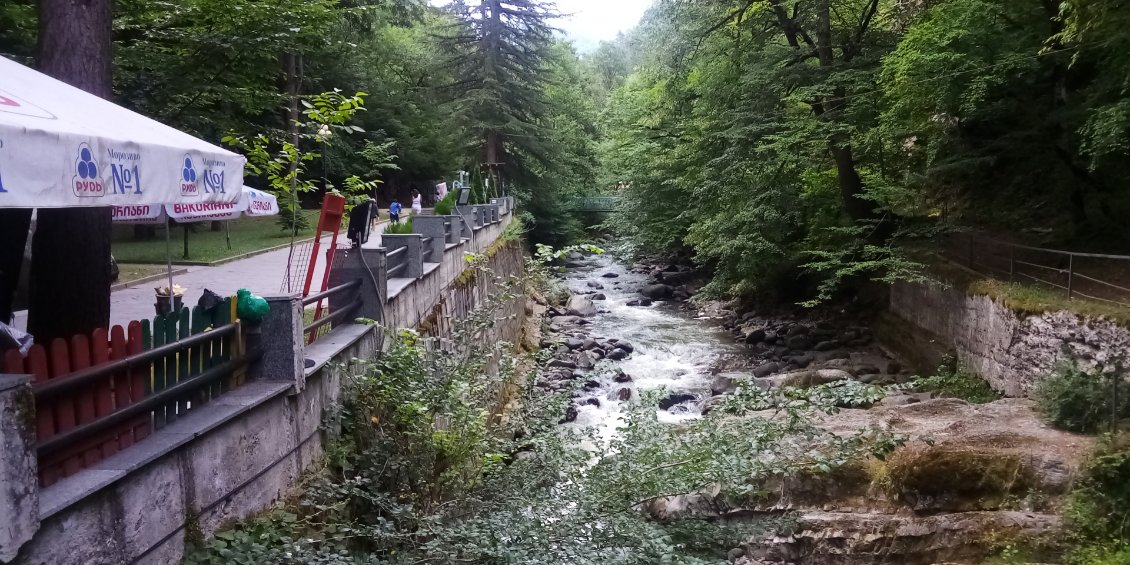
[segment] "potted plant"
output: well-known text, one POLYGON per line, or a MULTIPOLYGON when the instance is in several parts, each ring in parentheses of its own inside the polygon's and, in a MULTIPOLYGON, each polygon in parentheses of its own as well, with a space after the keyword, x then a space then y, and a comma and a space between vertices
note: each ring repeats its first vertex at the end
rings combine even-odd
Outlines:
POLYGON ((155 308, 157 315, 165 315, 171 312, 180 310, 183 306, 183 296, 186 288, 174 284, 171 299, 170 297, 169 286, 155 287, 155 308))

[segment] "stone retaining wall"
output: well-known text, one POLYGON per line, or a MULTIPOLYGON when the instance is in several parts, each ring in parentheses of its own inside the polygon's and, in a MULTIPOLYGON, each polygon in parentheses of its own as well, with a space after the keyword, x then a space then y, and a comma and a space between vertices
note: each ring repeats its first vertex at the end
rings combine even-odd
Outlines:
MULTIPOLYGON (((469 277, 465 253, 486 253, 488 266, 500 277, 521 277, 524 266, 520 243, 499 241, 512 217, 508 212, 495 222, 473 228, 473 237, 445 245, 441 261, 425 264, 419 277, 411 279, 383 279, 384 262, 369 266, 379 281, 375 286, 365 274, 362 310, 381 325, 344 324, 309 346, 302 346, 302 302, 295 296, 269 298, 271 314, 261 327, 264 360, 252 370, 248 383, 193 411, 134 446, 44 490, 35 484, 34 455, 34 431, 14 424, 21 417, 13 407, 32 401, 27 377, 0 377, 0 446, 22 446, 25 458, 5 452, 0 478, 28 482, 29 494, 9 483, 0 492, 0 563, 48 565, 145 563, 180 563, 187 541, 202 538, 279 502, 323 455, 322 417, 339 400, 341 379, 352 359, 379 356, 385 330, 422 327, 421 332, 442 336, 451 331, 454 321, 471 313, 500 290, 489 277, 469 277), (314 367, 304 368, 303 358, 314 360, 314 367)), ((508 296, 494 328, 483 337, 492 341, 517 339, 525 314, 521 296, 508 296)), ((349 277, 358 277, 345 262, 339 270, 349 277)))
POLYGON ((1085 318, 1071 312, 1061 311, 1036 314, 1019 314, 998 301, 983 295, 971 295, 960 289, 938 285, 898 283, 890 289, 889 315, 880 333, 883 340, 917 363, 920 369, 939 358, 942 353, 951 352, 962 365, 984 377, 995 389, 1009 396, 1026 396, 1032 393, 1035 384, 1063 361, 1073 358, 1085 365, 1111 364, 1117 356, 1130 352, 1130 329, 1110 320, 1085 318))

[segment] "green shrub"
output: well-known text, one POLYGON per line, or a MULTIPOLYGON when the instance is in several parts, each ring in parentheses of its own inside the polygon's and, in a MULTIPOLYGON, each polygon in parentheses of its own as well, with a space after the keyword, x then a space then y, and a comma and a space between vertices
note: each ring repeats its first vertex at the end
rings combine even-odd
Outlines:
POLYGON ((1095 451, 1084 464, 1077 479, 1066 514, 1066 520, 1074 548, 1069 553, 1069 562, 1081 565, 1125 565, 1130 562, 1130 450, 1125 437, 1110 436, 1102 439, 1095 451))
POLYGON ((441 216, 451 215, 457 202, 459 194, 459 191, 453 191, 448 193, 445 197, 436 203, 434 207, 434 215, 441 216))
MULTIPOLYGON (((1115 411, 1110 379, 1097 372, 1088 372, 1073 362, 1062 365, 1039 383, 1034 394, 1039 412, 1052 426, 1064 430, 1079 433, 1096 433, 1108 425, 1115 411)), ((1120 418, 1130 414, 1130 404, 1127 400, 1127 393, 1119 394, 1119 404, 1117 413, 1120 418)))
POLYGON ((987 381, 975 374, 958 367, 952 359, 947 359, 938 369, 935 375, 928 377, 920 377, 911 382, 910 386, 915 389, 933 392, 943 397, 956 398, 975 404, 982 404, 992 402, 1000 398, 1000 394, 993 390, 987 381))
POLYGON ((384 231, 385 233, 397 235, 408 234, 414 233, 413 228, 413 218, 409 217, 408 220, 397 223, 391 223, 387 225, 384 231))

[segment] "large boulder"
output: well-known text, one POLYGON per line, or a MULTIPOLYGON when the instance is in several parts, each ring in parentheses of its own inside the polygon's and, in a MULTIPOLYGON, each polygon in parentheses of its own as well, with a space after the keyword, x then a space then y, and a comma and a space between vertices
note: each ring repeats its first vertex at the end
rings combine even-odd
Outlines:
POLYGON ((662 300, 670 298, 673 294, 674 290, 670 285, 662 284, 652 284, 641 289, 641 294, 652 300, 662 300))
POLYGON ((597 310, 592 300, 581 296, 571 296, 567 304, 567 311, 570 316, 587 317, 597 314, 597 310))
POLYGON ((771 378, 781 387, 787 387, 806 388, 843 380, 848 380, 852 379, 852 375, 845 371, 837 369, 820 369, 818 370, 804 370, 787 373, 771 378))
POLYGON ((667 410, 679 404, 695 400, 695 396, 688 393, 674 393, 659 401, 659 408, 663 410, 667 410))

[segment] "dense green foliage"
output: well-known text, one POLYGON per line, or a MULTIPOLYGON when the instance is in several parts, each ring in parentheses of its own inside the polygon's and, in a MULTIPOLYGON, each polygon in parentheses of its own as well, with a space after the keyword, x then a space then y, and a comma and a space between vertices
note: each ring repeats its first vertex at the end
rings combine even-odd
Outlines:
MULTIPOLYGON (((340 407, 325 425, 332 440, 326 465, 306 478, 300 495, 286 506, 200 544, 188 554, 188 564, 234 563, 598 563, 603 564, 726 563, 726 550, 790 519, 786 517, 743 517, 732 522, 681 516, 654 520, 664 498, 681 495, 701 497, 700 507, 720 511, 762 495, 768 479, 782 475, 830 473, 844 464, 890 453, 902 440, 875 427, 844 435, 826 433, 818 426, 821 416, 842 407, 871 403, 882 397, 883 389, 853 382, 768 392, 750 386, 703 419, 676 426, 659 423, 654 397, 630 404, 618 436, 599 440, 595 431, 556 425, 571 400, 572 389, 547 395, 524 372, 515 355, 504 357, 498 374, 485 370, 496 353, 513 353, 508 343, 487 343, 486 334, 499 317, 498 309, 527 281, 498 278, 473 258, 475 277, 492 277, 503 290, 491 303, 459 323, 452 340, 435 341, 410 333, 398 334, 387 355, 349 370, 340 407)), ((553 276, 532 263, 537 280, 553 276)))
POLYGON ((1000 399, 1001 395, 991 388, 987 381, 976 374, 956 365, 954 360, 948 358, 938 369, 934 375, 916 378, 905 386, 909 389, 929 391, 943 397, 961 399, 974 404, 984 404, 1000 399))
POLYGON ((825 0, 809 1, 659 0, 634 34, 591 55, 597 86, 604 89, 602 158, 607 186, 619 184, 627 206, 615 224, 645 252, 690 249, 701 263, 715 269, 714 291, 795 299, 828 298, 836 286, 864 278, 917 278, 920 271, 891 243, 960 224, 1022 238, 1116 247, 1127 241, 1117 219, 1128 211, 1127 171, 1121 164, 1130 153, 1130 96, 1127 92, 1130 36, 1127 7, 1116 1, 966 0, 825 0), (782 291, 803 288, 795 297, 782 291))
POLYGON ((1034 395, 1040 412, 1049 423, 1056 428, 1079 433, 1094 433, 1110 428, 1112 422, 1130 416, 1130 396, 1127 384, 1122 376, 1114 377, 1104 374, 1100 371, 1089 371, 1073 363, 1066 363, 1057 368, 1053 373, 1040 381, 1034 395), (1122 380, 1117 395, 1114 390, 1115 378, 1122 380))
POLYGON ((1108 436, 1101 440, 1098 447, 1085 463, 1075 484, 1066 514, 1070 543, 1067 562, 1073 565, 1121 565, 1130 562, 1130 536, 1127 531, 1130 512, 1130 452, 1124 436, 1108 436))
MULTIPOLYGON (((575 234, 576 226, 560 208, 565 194, 588 189, 594 178, 596 109, 580 75, 580 58, 553 34, 554 4, 541 0, 468 0, 437 7, 424 0, 330 0, 265 2, 256 0, 152 2, 125 0, 115 3, 113 39, 115 102, 217 143, 227 136, 240 151, 257 154, 247 178, 249 184, 278 192, 285 211, 281 220, 288 231, 296 227, 294 206, 315 207, 327 190, 374 195, 383 206, 418 189, 428 201, 437 182, 453 179, 461 169, 488 181, 477 197, 486 200, 503 192, 516 196, 532 223, 531 238, 558 244, 575 234), (337 92, 331 112, 321 112, 323 103, 337 92), (488 140, 498 148, 494 156, 485 154, 488 140)), ((0 53, 34 65, 37 21, 34 1, 16 0, 0 7, 0 53)))

